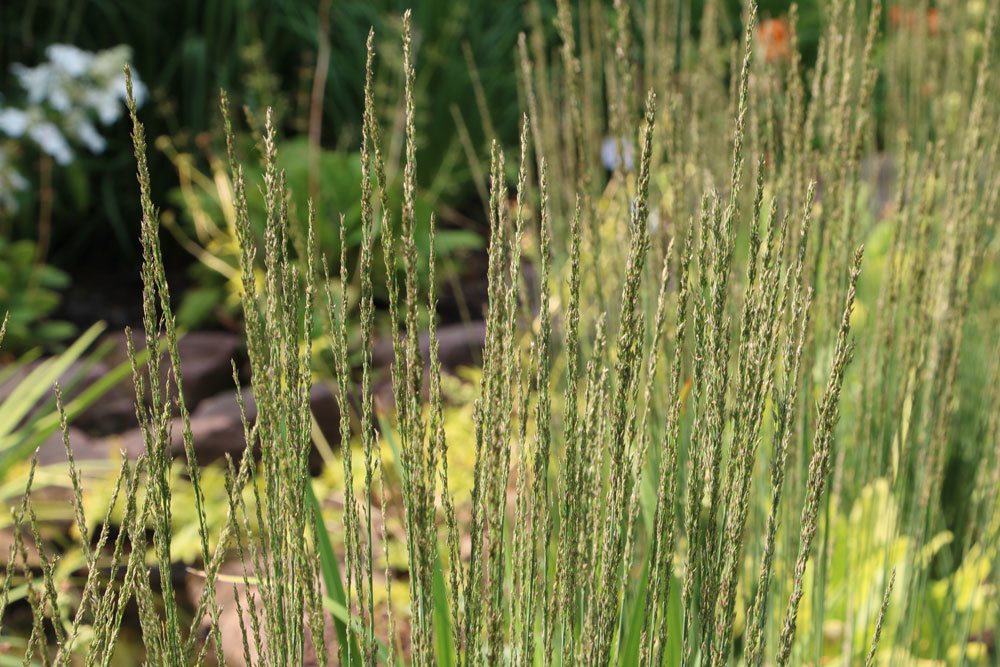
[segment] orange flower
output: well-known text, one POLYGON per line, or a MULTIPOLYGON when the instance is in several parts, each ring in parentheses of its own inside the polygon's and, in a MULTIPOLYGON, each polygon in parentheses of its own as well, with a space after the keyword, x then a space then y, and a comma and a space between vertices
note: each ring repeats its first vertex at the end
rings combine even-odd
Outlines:
POLYGON ((787 18, 773 18, 761 22, 757 29, 757 40, 763 52, 763 56, 766 62, 774 62, 780 60, 788 60, 791 56, 791 31, 787 18))
POLYGON ((888 16, 890 25, 894 28, 898 28, 902 25, 904 17, 904 9, 898 5, 892 5, 889 10, 888 16))
POLYGON ((928 35, 937 35, 940 31, 940 14, 937 8, 931 7, 927 9, 926 16, 922 18, 916 9, 904 9, 898 5, 894 5, 889 8, 888 17, 890 26, 895 29, 904 29, 912 32, 919 33, 925 30, 928 35))
POLYGON ((929 8, 927 11, 927 30, 929 35, 937 35, 940 30, 940 18, 938 10, 935 8, 929 8))

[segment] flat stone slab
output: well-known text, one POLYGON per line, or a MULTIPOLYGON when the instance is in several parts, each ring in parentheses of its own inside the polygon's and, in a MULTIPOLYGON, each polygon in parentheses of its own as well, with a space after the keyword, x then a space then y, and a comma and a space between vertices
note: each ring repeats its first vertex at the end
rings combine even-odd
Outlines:
MULTIPOLYGON (((190 420, 193 442, 199 464, 204 464, 223 458, 228 454, 237 460, 244 453, 246 446, 244 428, 237 398, 237 389, 232 389, 203 401, 191 415, 190 420)), ((335 396, 324 383, 315 383, 311 389, 311 408, 324 435, 332 446, 339 444, 339 411, 335 396)), ((130 457, 136 457, 146 452, 143 433, 136 427, 124 433, 104 439, 108 448, 122 448, 130 457)), ((175 457, 184 457, 183 421, 179 416, 171 421, 170 436, 170 452, 175 457)), ((252 389, 247 387, 238 390, 242 395, 249 424, 253 424, 258 413, 252 389)))

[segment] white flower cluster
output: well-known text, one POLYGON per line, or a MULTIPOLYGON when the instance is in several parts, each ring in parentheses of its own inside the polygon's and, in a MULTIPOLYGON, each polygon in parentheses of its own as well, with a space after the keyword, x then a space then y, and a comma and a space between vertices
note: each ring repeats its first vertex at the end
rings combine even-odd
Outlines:
MULTIPOLYGON (((25 93, 24 107, 3 106, 0 102, 0 133, 16 140, 29 141, 61 165, 68 165, 74 158, 73 144, 79 144, 94 154, 103 152, 107 143, 97 124, 106 126, 115 122, 123 115, 126 92, 123 68, 132 55, 130 47, 123 45, 95 53, 64 44, 53 44, 46 49, 47 61, 33 68, 16 62, 10 69, 25 93)), ((0 210, 15 208, 14 192, 27 188, 27 182, 14 166, 10 154, 0 146, 0 210)), ((133 71, 133 88, 136 102, 141 105, 147 96, 146 88, 133 71)))

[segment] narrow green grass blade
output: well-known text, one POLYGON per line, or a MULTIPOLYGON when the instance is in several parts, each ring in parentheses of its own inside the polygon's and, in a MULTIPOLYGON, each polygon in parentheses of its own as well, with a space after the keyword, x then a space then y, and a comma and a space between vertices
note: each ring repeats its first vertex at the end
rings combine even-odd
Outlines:
POLYGON ((642 572, 637 585, 634 589, 631 602, 628 606, 627 614, 623 621, 625 625, 625 630, 622 634, 622 644, 619 650, 619 664, 624 666, 629 665, 638 665, 642 639, 643 623, 643 617, 646 605, 646 597, 649 575, 649 559, 645 558, 643 565, 642 572))
MULTIPOLYGON (((455 663, 455 649, 453 644, 449 602, 444 573, 445 569, 439 549, 435 561, 433 576, 433 605, 435 646, 437 665, 444 667, 453 667, 455 663)), ((401 453, 391 425, 383 416, 379 414, 378 418, 381 434, 391 449, 395 461, 401 461, 401 453)), ((400 464, 399 473, 405 484, 407 472, 400 464)))
POLYGON ((653 462, 648 462, 644 473, 640 482, 640 517, 643 522, 645 532, 650 536, 654 528, 657 497, 657 492, 654 480, 659 468, 653 468, 653 462))
MULTIPOLYGON (((362 620, 359 616, 350 614, 344 605, 334 601, 331 597, 325 596, 323 599, 323 607, 330 612, 334 619, 351 627, 362 627, 362 620)), ((376 638, 375 641, 378 655, 384 664, 390 663, 388 647, 376 638)))
POLYGON ((667 623, 668 635, 667 644, 664 652, 666 658, 665 665, 680 665, 682 657, 681 644, 683 617, 683 608, 681 598, 682 583, 675 577, 671 577, 670 593, 667 608, 667 623))
POLYGON ((443 563, 439 552, 435 564, 433 574, 433 605, 436 658, 437 665, 441 667, 455 667, 455 650, 453 645, 448 593, 446 588, 443 563))
MULTIPOLYGON (((326 588, 327 596, 336 604, 346 609, 347 602, 338 562, 322 517, 321 509, 311 482, 306 485, 306 501, 310 504, 316 523, 317 547, 320 560, 320 568, 326 588)), ((334 615, 334 623, 341 654, 341 665, 361 665, 361 654, 354 634, 346 624, 344 618, 334 615)))

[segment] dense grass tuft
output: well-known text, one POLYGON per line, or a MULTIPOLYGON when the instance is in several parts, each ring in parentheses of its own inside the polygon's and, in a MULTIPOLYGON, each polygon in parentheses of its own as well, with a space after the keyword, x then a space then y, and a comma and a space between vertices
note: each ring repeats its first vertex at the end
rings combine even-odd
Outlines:
POLYGON ((210 536, 180 372, 175 321, 160 251, 158 215, 150 194, 144 127, 130 104, 142 212, 145 357, 132 356, 137 406, 147 454, 121 466, 108 512, 120 507, 120 532, 91 535, 70 443, 66 441, 76 525, 84 543, 83 592, 72 610, 61 606, 54 555, 30 566, 24 535, 41 545, 31 499, 34 462, 19 506, 0 601, 0 619, 18 575, 34 618, 24 662, 110 664, 126 607, 136 604, 148 663, 178 665, 227 662, 219 586, 234 587, 243 663, 262 664, 562 665, 619 665, 909 664, 925 658, 960 664, 998 660, 985 638, 997 629, 1000 356, 988 337, 996 330, 1000 109, 991 95, 996 5, 982 19, 950 5, 933 37, 943 43, 947 108, 923 97, 907 78, 928 65, 906 29, 930 40, 928 25, 895 25, 877 2, 831 1, 814 69, 806 73, 796 45, 796 11, 789 16, 787 57, 770 57, 753 0, 729 58, 716 2, 707 1, 698 43, 689 39, 688 3, 615 4, 611 19, 598 2, 575 9, 561 0, 555 13, 560 50, 551 64, 540 10, 529 2, 533 32, 520 40, 517 58, 524 111, 512 198, 506 151, 494 141, 488 170, 489 298, 472 442, 448 441, 433 287, 424 295, 417 265, 415 59, 410 13, 403 14, 403 208, 390 211, 384 142, 375 108, 373 34, 368 36, 362 147, 362 240, 356 261, 340 256, 340 291, 325 273, 331 258, 319 257, 312 215, 306 239, 293 238, 270 114, 261 138, 266 216, 262 248, 252 230, 246 184, 224 95, 222 101, 244 290, 243 307, 258 417, 245 436, 260 456, 227 462, 228 515, 219 536, 210 536), (313 319, 323 321, 341 413, 343 525, 326 524, 306 465, 316 428, 309 411, 313 319), (191 622, 183 616, 172 577, 171 397, 177 395, 206 584, 191 622), (377 255, 384 257, 388 316, 393 337, 392 408, 373 398, 377 255), (878 211, 864 161, 879 150, 897 167, 894 190, 878 211), (475 449, 471 497, 451 496, 449 448, 475 449), (390 568, 386 524, 398 518, 405 533, 406 573, 390 568), (945 473, 958 462, 977 470, 966 489, 947 488, 945 473), (605 171, 598 148, 607 132, 619 159, 605 171), (228 579, 219 570, 234 555, 243 571, 228 579), (426 364, 418 344, 425 320, 431 354, 426 364), (383 602, 406 588, 407 610, 383 602), (536 266, 537 295, 525 275, 528 263, 536 266), (353 264, 360 293, 347 294, 353 264), (965 49, 969 30, 982 38, 965 49), (171 387, 160 382, 163 358, 171 387))

